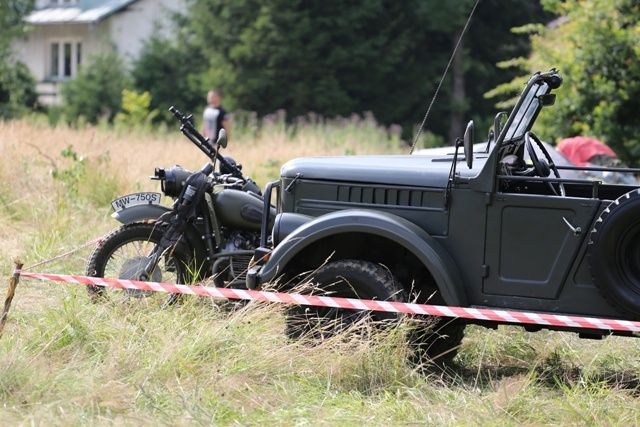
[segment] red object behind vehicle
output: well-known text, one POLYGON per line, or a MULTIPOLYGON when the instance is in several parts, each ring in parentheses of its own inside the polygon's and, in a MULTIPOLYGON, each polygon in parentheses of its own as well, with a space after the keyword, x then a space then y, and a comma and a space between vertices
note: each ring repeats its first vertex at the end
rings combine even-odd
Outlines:
POLYGON ((603 143, 593 138, 581 136, 563 139, 557 146, 557 150, 568 158, 572 162, 578 166, 587 166, 591 158, 598 155, 604 155, 617 158, 616 153, 609 147, 603 143))

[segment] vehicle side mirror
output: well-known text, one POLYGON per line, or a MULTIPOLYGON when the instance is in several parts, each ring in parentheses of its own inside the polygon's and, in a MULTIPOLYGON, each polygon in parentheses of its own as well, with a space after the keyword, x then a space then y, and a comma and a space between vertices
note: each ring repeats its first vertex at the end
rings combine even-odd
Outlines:
POLYGON ((555 104, 556 96, 556 94, 543 94, 538 96, 538 100, 541 106, 544 107, 551 106, 555 104))
POLYGON ((224 128, 222 129, 220 129, 219 135, 217 141, 216 140, 216 145, 222 147, 222 148, 226 148, 227 147, 227 143, 228 141, 226 132, 224 128))
POLYGON ((474 130, 474 123, 471 119, 467 125, 464 135, 463 144, 464 153, 467 165, 470 170, 472 168, 473 160, 473 152, 474 130))
POLYGON ((498 112, 494 120, 494 133, 496 140, 498 137, 501 133, 508 118, 508 114, 505 112, 498 112))

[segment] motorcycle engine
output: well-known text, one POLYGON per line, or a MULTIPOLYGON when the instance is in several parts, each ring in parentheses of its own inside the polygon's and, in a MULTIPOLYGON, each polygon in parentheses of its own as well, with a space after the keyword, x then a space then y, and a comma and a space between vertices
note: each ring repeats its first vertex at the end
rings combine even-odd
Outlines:
POLYGON ((257 248, 259 244, 259 236, 255 233, 245 233, 238 231, 232 231, 227 237, 227 249, 232 252, 238 250, 253 250, 257 248))
POLYGON ((227 255, 217 259, 213 266, 212 271, 215 285, 219 287, 227 287, 234 283, 243 283, 246 279, 246 274, 253 256, 253 252, 259 245, 259 234, 252 232, 251 233, 236 231, 230 231, 226 236, 226 246, 222 251, 227 255))

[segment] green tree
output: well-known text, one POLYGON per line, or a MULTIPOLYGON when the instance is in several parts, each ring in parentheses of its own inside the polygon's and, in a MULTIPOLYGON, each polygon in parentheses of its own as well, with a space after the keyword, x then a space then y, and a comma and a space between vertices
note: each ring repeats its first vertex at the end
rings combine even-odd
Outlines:
MULTIPOLYGON (((441 106, 445 112, 462 111, 465 122, 474 118, 477 130, 487 130, 491 127, 496 113, 495 104, 483 96, 486 91, 501 82, 522 75, 517 69, 497 69, 496 64, 510 58, 529 55, 530 49, 530 40, 527 34, 514 33, 511 28, 532 23, 541 23, 550 21, 555 15, 543 9, 538 0, 480 0, 464 39, 464 56, 463 67, 465 88, 463 101, 452 97, 445 98, 441 106)), ((457 13, 464 16, 469 15, 471 4, 464 10, 457 13)), ((461 136, 463 128, 454 136, 461 136)), ((441 119, 447 124, 447 117, 441 119)), ((460 2, 446 2, 453 4, 460 2)), ((442 2, 432 2, 437 4, 442 2)))
POLYGON ((38 103, 38 97, 35 89, 36 85, 35 79, 25 64, 18 62, 13 64, 0 66, 0 118, 11 118, 19 116, 24 113, 39 108, 38 103))
POLYGON ((37 96, 35 90, 35 79, 23 63, 12 61, 11 56, 10 43, 14 38, 26 35, 28 30, 22 19, 33 9, 33 0, 0 0, 0 56, 4 59, 0 65, 0 118, 9 118, 17 116, 30 109, 37 108, 37 96))
POLYGON ((134 87, 141 92, 148 92, 151 96, 150 109, 159 111, 158 119, 169 122, 174 120, 167 109, 172 105, 186 113, 201 110, 206 103, 206 91, 200 79, 208 64, 202 54, 201 50, 194 47, 189 38, 188 22, 181 21, 182 17, 176 16, 176 26, 179 30, 168 40, 155 35, 146 42, 141 54, 134 63, 131 73, 134 87))
POLYGON ((26 35, 29 30, 23 20, 24 17, 30 13, 34 5, 34 0, 0 0, 0 53, 4 59, 10 51, 10 42, 16 37, 26 35))
MULTIPOLYGON (((421 121, 475 1, 437 2, 422 0, 363 0, 348 2, 333 0, 314 2, 306 0, 222 0, 215 2, 204 0, 189 0, 179 33, 180 45, 168 40, 154 48, 153 63, 140 67, 138 82, 148 78, 148 83, 136 85, 141 90, 149 90, 156 101, 166 98, 155 93, 153 81, 161 81, 160 75, 166 68, 170 74, 190 63, 195 71, 204 64, 203 71, 187 85, 174 78, 171 86, 182 85, 184 95, 198 87, 198 100, 211 87, 221 88, 226 93, 225 105, 232 110, 245 109, 263 115, 284 109, 290 118, 312 112, 328 117, 370 111, 384 124, 399 123, 409 130, 421 121), (167 57, 183 58, 172 50, 178 45, 187 47, 193 61, 177 59, 178 64, 168 63, 167 57), (151 77, 143 75, 149 68, 151 77)), ((493 71, 496 62, 514 55, 527 54, 529 41, 526 35, 513 35, 509 31, 512 26, 539 20, 543 15, 538 0, 483 0, 479 5, 461 47, 454 67, 444 83, 427 125, 431 131, 444 136, 459 126, 462 117, 473 118, 488 125, 493 117, 493 105, 482 97, 482 92, 517 72, 508 70, 500 74, 493 71)))
POLYGON ((63 84, 61 91, 64 102, 64 111, 69 121, 77 121, 80 117, 91 123, 96 123, 100 119, 112 120, 115 115, 121 110, 122 91, 131 86, 130 80, 122 60, 115 52, 109 51, 90 58, 87 64, 83 65, 74 79, 63 84))
POLYGON ((192 24, 199 48, 209 60, 210 67, 202 81, 209 86, 220 86, 230 95, 228 102, 231 108, 243 108, 266 114, 283 108, 291 117, 313 111, 327 116, 344 115, 365 109, 375 110, 376 114, 390 120, 396 116, 397 104, 392 109, 389 102, 407 88, 401 71, 406 58, 412 56, 408 49, 415 46, 410 29, 417 25, 415 14, 398 2, 381 0, 346 2, 331 0, 320 2, 277 0, 262 1, 248 0, 226 0, 214 3, 194 0, 191 8, 192 24))
MULTIPOLYGON (((640 165, 640 122, 636 117, 640 108, 640 4, 635 0, 615 0, 609 1, 589 0, 571 1, 543 0, 544 7, 561 17, 548 27, 526 28, 536 30, 532 38, 532 55, 526 59, 512 61, 528 71, 546 70, 552 67, 559 68, 564 79, 563 86, 557 91, 558 99, 556 105, 541 116, 541 136, 549 140, 556 140, 577 135, 592 136, 608 144, 622 160, 631 165, 640 165)), ((521 76, 520 85, 525 80, 521 76)))

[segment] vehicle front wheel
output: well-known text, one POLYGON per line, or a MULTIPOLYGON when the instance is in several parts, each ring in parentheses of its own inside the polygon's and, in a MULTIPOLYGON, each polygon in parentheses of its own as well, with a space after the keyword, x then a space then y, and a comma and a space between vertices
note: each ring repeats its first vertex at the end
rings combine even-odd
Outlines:
MULTIPOLYGON (((163 235, 162 230, 157 227, 156 223, 136 223, 120 227, 106 236, 104 240, 95 247, 88 261, 86 271, 86 276, 97 277, 136 280, 140 273, 147 263, 151 254, 163 235)), ((192 257, 184 245, 179 244, 167 250, 147 281, 171 283, 189 283, 192 257)), ((140 298, 148 303, 155 301, 162 303, 174 301, 176 294, 167 294, 160 292, 133 290, 115 290, 111 293, 109 287, 89 285, 87 288, 89 296, 93 301, 105 300, 112 296, 120 295, 126 298, 140 298)))
MULTIPOLYGON (((389 271, 381 265, 366 261, 356 260, 341 260, 329 263, 320 268, 309 276, 306 280, 309 284, 312 295, 387 301, 403 301, 405 293, 389 271)), ((399 313, 379 312, 329 307, 303 306, 291 306, 286 313, 286 335, 292 339, 309 338, 317 340, 329 337, 358 324, 362 321, 380 323, 391 323, 399 318, 399 313)))

